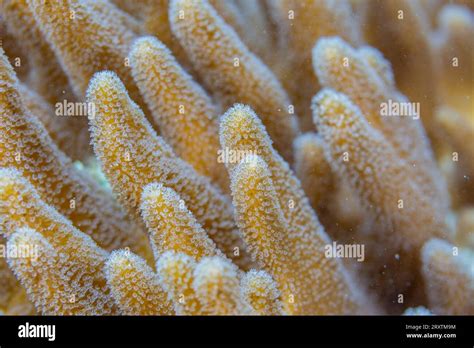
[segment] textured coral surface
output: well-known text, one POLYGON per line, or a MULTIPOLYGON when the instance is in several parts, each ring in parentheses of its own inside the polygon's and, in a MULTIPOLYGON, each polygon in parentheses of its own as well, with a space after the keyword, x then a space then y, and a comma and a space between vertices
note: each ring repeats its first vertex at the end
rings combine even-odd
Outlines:
POLYGON ((339 314, 474 315, 474 6, 472 1, 448 0, 2 0, 0 10, 0 315, 332 315, 339 314))

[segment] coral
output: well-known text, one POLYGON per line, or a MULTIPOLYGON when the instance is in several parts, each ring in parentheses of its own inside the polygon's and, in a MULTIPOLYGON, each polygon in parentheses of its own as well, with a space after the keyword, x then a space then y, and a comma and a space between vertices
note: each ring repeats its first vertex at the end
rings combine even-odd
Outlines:
POLYGON ((474 34, 474 15, 463 6, 453 5, 446 5, 441 10, 438 16, 439 28, 432 38, 436 61, 436 74, 439 87, 439 92, 444 102, 470 118, 472 124, 474 117, 470 96, 472 93, 473 84, 472 77, 474 73, 472 62, 474 58, 474 45, 470 39, 474 34))
POLYGON ((84 117, 61 117, 55 113, 52 106, 48 103, 39 95, 25 84, 19 83, 18 88, 23 103, 25 107, 29 112, 37 117, 44 126, 52 140, 58 147, 63 152, 72 159, 85 159, 90 156, 89 135, 87 124, 87 119, 84 117))
POLYGON ((435 118, 437 123, 441 128, 440 132, 442 132, 446 148, 446 157, 443 162, 452 167, 452 174, 447 178, 452 180, 450 187, 452 193, 453 205, 461 205, 467 203, 473 204, 474 184, 465 178, 474 177, 474 150, 471 144, 464 140, 474 138, 474 122, 470 122, 468 117, 454 109, 445 105, 443 105, 436 110, 435 118))
POLYGON ((302 128, 307 131, 312 129, 310 106, 312 97, 319 88, 318 83, 311 64, 311 51, 316 41, 322 37, 336 35, 353 44, 358 44, 361 40, 359 22, 349 20, 353 14, 349 3, 336 0, 322 0, 318 1, 304 0, 278 0, 269 2, 278 23, 281 36, 287 39, 282 48, 282 54, 287 54, 288 66, 286 74, 282 78, 285 84, 286 89, 291 93, 292 99, 296 105, 297 114, 302 118, 302 128))
POLYGON ((181 45, 177 41, 174 36, 169 25, 168 10, 169 0, 142 0, 132 1, 114 0, 114 2, 117 6, 126 11, 139 20, 143 31, 151 35, 155 36, 169 48, 180 63, 185 65, 189 65, 189 61, 181 45))
POLYGON ((300 187, 298 181, 284 161, 272 147, 269 137, 259 119, 250 108, 239 105, 230 108, 221 121, 221 145, 236 151, 246 149, 263 157, 247 156, 237 167, 230 166, 231 186, 238 223, 251 254, 265 270, 274 277, 282 294, 285 310, 294 314, 317 313, 347 313, 357 308, 357 300, 351 293, 350 286, 338 261, 326 259, 322 252, 324 245, 329 244, 329 239, 318 221, 300 187), (325 268, 324 274, 318 270, 325 268))
MULTIPOLYGON (((25 290, 19 283, 9 268, 6 259, 2 257, 0 260, 0 314, 13 315, 29 314, 29 315, 37 313, 29 300, 27 299, 25 290)), ((6 242, 4 238, 0 236, 0 246, 4 251, 6 248, 6 242)))
POLYGON ((331 199, 331 195, 334 194, 336 181, 332 172, 331 168, 324 155, 323 142, 319 135, 312 133, 305 133, 294 140, 294 151, 295 155, 294 168, 295 173, 300 180, 303 189, 305 193, 310 200, 312 205, 315 209, 329 203, 331 199))
POLYGON ((241 282, 242 291, 244 300, 250 304, 255 313, 262 315, 279 315, 284 314, 282 304, 280 300, 280 293, 275 282, 267 272, 252 270, 244 275, 241 282))
POLYGON ((398 88, 412 100, 420 103, 423 111, 423 123, 429 134, 436 134, 432 121, 436 95, 436 90, 433 78, 435 71, 435 61, 432 46, 430 40, 429 20, 419 1, 401 0, 375 0, 368 6, 364 33, 368 44, 377 47, 392 64, 394 70, 398 88))
POLYGON ((187 163, 177 157, 167 143, 155 133, 139 108, 131 99, 119 78, 112 72, 96 73, 89 86, 87 100, 97 105, 96 115, 91 121, 91 132, 95 151, 105 172, 118 196, 119 200, 133 213, 139 218, 140 197, 145 186, 156 181, 176 191, 187 204, 196 218, 216 244, 229 257, 238 261, 244 267, 248 262, 244 247, 233 219, 231 204, 225 195, 205 177, 200 175, 187 163), (237 256, 235 250, 239 251, 237 256))
POLYGON ((122 210, 109 194, 103 190, 91 180, 75 170, 70 159, 60 152, 38 119, 27 110, 23 104, 18 88, 18 82, 14 73, 5 56, 1 51, 0 70, 0 88, 2 92, 0 99, 1 118, 0 129, 0 166, 5 167, 15 168, 36 187, 42 199, 48 204, 53 206, 84 232, 92 235, 94 239, 103 247, 110 250, 120 247, 129 247, 144 255, 148 252, 148 244, 138 228, 125 215, 122 210))
POLYGON ((258 113, 275 143, 275 147, 289 160, 291 157, 291 144, 298 131, 296 116, 288 113, 291 104, 286 93, 274 75, 256 56, 252 54, 239 38, 233 29, 221 19, 207 1, 185 0, 172 1, 170 3, 170 15, 171 28, 188 55, 195 68, 199 73, 204 83, 220 101, 224 107, 228 107, 237 101, 251 106, 258 113))
POLYGON ((9 265, 26 290, 39 312, 45 315, 102 315, 119 314, 116 305, 108 294, 110 290, 106 285, 102 269, 105 258, 105 251, 99 248, 88 238, 81 238, 86 236, 68 232, 64 233, 60 232, 63 245, 57 245, 53 239, 49 239, 34 230, 23 228, 18 230, 10 236, 7 245, 11 248, 35 250, 37 254, 33 257, 7 258, 9 265))
POLYGON ((205 257, 196 265, 193 275, 193 288, 202 306, 202 312, 211 315, 250 314, 250 308, 248 304, 242 300, 239 281, 237 277, 237 268, 227 260, 216 256, 214 257, 205 257))
POLYGON ((26 0, 6 0, 1 3, 0 11, 2 17, 5 22, 7 30, 21 48, 22 52, 28 52, 28 59, 32 69, 34 69, 34 73, 30 73, 28 80, 35 90, 49 102, 53 104, 62 100, 71 98, 71 92, 69 86, 68 79, 58 62, 52 49, 44 38, 31 10, 26 0))
POLYGON ((113 297, 123 314, 130 315, 171 315, 175 313, 172 304, 168 300, 165 292, 160 284, 156 275, 143 259, 127 250, 118 250, 111 253, 105 265, 105 275, 113 297))
POLYGON ((473 296, 474 172, 472 91, 473 5, 467 0, 134 0, 5 0, 0 3, 0 252, 0 310, 1 314, 78 315, 181 315, 474 314, 473 296))
POLYGON ((177 155, 189 163, 201 174, 210 177, 212 181, 220 183, 221 188, 226 189, 228 185, 224 166, 216 160, 219 149, 218 128, 218 111, 207 94, 177 62, 168 48, 153 37, 147 37, 138 39, 134 44, 130 54, 130 62, 134 78, 151 112, 152 116, 162 132, 166 141, 172 146, 177 155), (197 150, 192 152, 187 150, 191 148, 197 150))
POLYGON ((141 200, 141 213, 144 220, 150 233, 150 239, 155 252, 155 258, 158 259, 160 255, 167 251, 172 251, 186 254, 198 260, 205 256, 220 255, 220 251, 201 226, 196 220, 192 213, 188 210, 184 202, 175 191, 160 184, 153 183, 147 185, 144 189, 141 200))
MULTIPOLYGON (((363 242, 367 244, 367 259, 364 265, 379 290, 385 292, 385 296, 391 292, 381 284, 396 284, 396 292, 389 295, 394 297, 414 287, 417 279, 418 259, 419 250, 426 240, 432 237, 450 238, 444 219, 446 213, 440 205, 428 197, 436 193, 436 187, 423 187, 418 181, 419 175, 409 172, 413 167, 406 164, 405 160, 398 155, 388 139, 364 117, 361 110, 346 96, 332 90, 324 89, 313 100, 314 119, 324 141, 326 155, 334 171, 347 180, 351 186, 359 196, 367 211, 375 217, 374 229, 367 235, 361 237, 363 242), (380 243, 386 246, 383 252, 376 252, 380 243), (380 282, 379 277, 391 279, 380 282), (384 268, 380 270, 380 266, 385 264, 384 268)), ((423 166, 423 162, 415 162, 418 168, 423 166)))
POLYGON ((423 272, 430 307, 435 314, 445 314, 449 315, 464 314, 474 314, 474 255, 465 250, 460 249, 443 240, 437 239, 432 239, 425 244, 422 250, 423 272))
POLYGON ((1 183, 0 195, 2 203, 0 207, 1 217, 0 224, 2 234, 8 237, 7 246, 20 244, 25 243, 31 246, 30 250, 36 245, 39 249, 39 255, 33 255, 29 257, 8 258, 9 265, 35 303, 35 307, 43 314, 54 314, 56 310, 63 314, 110 314, 117 313, 114 303, 109 297, 102 270, 107 252, 99 247, 90 237, 76 229, 70 222, 53 208, 42 201, 34 188, 16 171, 3 169, 0 173, 1 183))
POLYGON ((169 301, 173 301, 176 314, 181 315, 194 315, 203 314, 202 306, 193 287, 194 277, 194 270, 196 266, 196 261, 191 257, 185 254, 176 253, 169 251, 163 254, 157 261, 156 267, 161 283, 168 294, 169 301))
POLYGON ((75 0, 61 1, 28 0, 29 8, 34 14, 37 23, 42 33, 52 49, 68 77, 74 92, 78 98, 82 98, 85 94, 90 79, 95 71, 107 69, 115 71, 125 81, 130 92, 139 103, 141 98, 128 66, 127 56, 130 44, 136 36, 135 32, 126 25, 126 21, 120 20, 125 14, 117 8, 108 2, 97 2, 88 0, 82 1, 75 0))

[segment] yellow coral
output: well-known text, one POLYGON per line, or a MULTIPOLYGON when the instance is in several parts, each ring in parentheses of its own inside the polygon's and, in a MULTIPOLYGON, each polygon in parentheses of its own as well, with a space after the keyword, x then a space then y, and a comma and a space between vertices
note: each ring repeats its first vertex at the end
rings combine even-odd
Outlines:
POLYGON ((35 251, 35 254, 29 257, 8 257, 9 265, 26 290, 39 312, 45 315, 103 315, 118 314, 117 308, 109 295, 101 269, 105 259, 105 252, 96 247, 90 239, 72 242, 74 239, 81 236, 66 233, 64 237, 68 240, 68 244, 54 248, 53 242, 34 230, 23 228, 12 234, 8 240, 7 247, 12 248, 35 251), (81 253, 81 257, 73 256, 64 257, 64 252, 71 256, 75 253, 81 253))
POLYGON ((241 283, 243 295, 244 299, 250 304, 255 313, 262 315, 279 315, 284 314, 282 304, 280 300, 280 293, 276 284, 269 274, 264 271, 249 270, 243 277, 241 283))
POLYGON ((89 134, 87 124, 87 119, 84 117, 60 117, 55 112, 50 104, 46 102, 43 98, 30 88, 22 83, 17 85, 24 107, 29 110, 31 114, 36 116, 44 126, 52 140, 58 147, 63 152, 72 159, 85 159, 92 153, 89 145, 89 134))
POLYGON ((172 251, 186 254, 198 260, 204 256, 221 255, 220 251, 191 213, 175 191, 160 184, 152 183, 145 187, 142 195, 141 204, 141 213, 150 233, 150 237, 155 253, 155 259, 158 259, 160 255, 167 251, 172 251))
POLYGON ((423 273, 430 307, 435 314, 455 315, 458 314, 474 314, 474 256, 467 251, 458 248, 445 241, 438 239, 432 239, 426 243, 422 250, 423 268, 423 273))
POLYGON ((221 122, 221 145, 236 151, 250 151, 263 157, 247 156, 239 165, 228 165, 232 182, 231 187, 239 226, 252 255, 266 271, 274 277, 282 294, 285 311, 296 314, 313 313, 346 313, 357 309, 357 300, 351 292, 351 288, 342 268, 338 261, 329 259, 324 256, 324 248, 330 241, 317 219, 299 185, 299 181, 295 178, 288 166, 272 147, 269 139, 261 122, 250 108, 237 104, 225 114, 221 122), (325 268, 325 274, 318 271, 325 268))
POLYGON ((172 304, 167 300, 167 295, 160 284, 157 276, 144 260, 127 250, 119 250, 111 253, 105 265, 105 272, 107 281, 112 295, 123 314, 130 315, 171 315, 175 313, 172 304))
POLYGON ((209 177, 215 182, 220 184, 221 188, 226 189, 228 185, 226 178, 225 166, 217 161, 219 147, 218 130, 218 111, 206 93, 176 61, 167 47, 153 37, 145 37, 138 40, 134 43, 130 55, 132 71, 136 82, 151 112, 152 116, 162 132, 165 139, 173 148, 177 155, 189 163, 200 173, 209 177), (190 148, 195 149, 191 153, 190 148))
POLYGON ((109 250, 122 246, 127 246, 146 256, 149 250, 145 239, 139 228, 132 224, 111 196, 91 180, 75 170, 70 159, 57 149, 41 123, 24 107, 18 89, 18 82, 14 73, 5 56, 1 51, 0 68, 0 88, 3 92, 0 96, 0 108, 2 120, 0 124, 0 166, 15 168, 35 186, 44 201, 57 209, 84 232, 90 234, 98 244, 109 250))
POLYGON ((231 205, 227 198, 206 178, 197 174, 191 166, 177 157, 163 139, 157 136, 139 108, 129 97, 125 87, 114 73, 102 72, 95 75, 88 90, 88 101, 97 105, 96 115, 91 121, 91 130, 95 153, 100 160, 103 169, 122 203, 128 207, 131 212, 139 216, 140 198, 144 187, 149 183, 158 182, 176 191, 182 198, 196 218, 216 244, 227 256, 244 266, 248 265, 245 250, 233 220, 231 205))
POLYGON ((44 38, 31 10, 28 5, 27 0, 6 0, 1 3, 0 10, 8 31, 15 39, 16 43, 21 47, 22 51, 27 53, 30 64, 34 70, 34 73, 30 73, 28 80, 35 90, 49 102, 54 104, 66 98, 71 99, 71 92, 69 86, 68 79, 58 62, 52 49, 44 38))
POLYGON ((113 70, 124 80, 134 99, 140 103, 141 99, 138 89, 133 81, 127 58, 129 47, 136 35, 132 29, 126 26, 124 22, 117 19, 124 15, 119 9, 107 2, 98 3, 88 0, 84 1, 74 0, 62 1, 28 0, 29 7, 34 14, 42 33, 50 45, 65 71, 75 94, 79 98, 83 98, 90 79, 96 71, 107 69, 113 70))
POLYGON ((429 143, 420 121, 426 113, 421 109, 422 115, 415 113, 402 117, 392 117, 381 114, 383 105, 391 102, 402 103, 409 102, 406 98, 396 91, 391 83, 391 69, 386 60, 374 49, 361 48, 358 52, 341 39, 334 37, 319 40, 313 50, 313 63, 315 71, 322 86, 332 88, 348 96, 359 108, 370 126, 381 132, 398 156, 408 164, 406 170, 414 172, 412 177, 427 196, 432 197, 434 203, 439 204, 439 209, 446 211, 448 205, 443 198, 447 193, 444 184, 437 174, 437 170, 429 143), (369 53, 370 57, 365 61, 369 53))
MULTIPOLYGON (((302 120, 302 129, 307 130, 312 129, 310 106, 312 97, 318 90, 319 86, 311 65, 311 50, 314 44, 320 37, 336 35, 353 44, 360 43, 361 37, 359 22, 350 20, 353 15, 349 2, 334 0, 321 0, 317 1, 307 0, 275 0, 269 2, 279 25, 280 35, 287 39, 280 53, 286 55, 289 67, 283 79, 285 85, 296 105, 296 109, 302 120)), ((259 110, 254 108, 259 115, 259 110)))
POLYGON ((313 100, 314 120, 324 141, 326 155, 334 171, 348 182, 360 198, 366 210, 375 217, 375 223, 369 235, 359 237, 367 246, 367 259, 364 265, 376 287, 394 300, 396 294, 403 293, 414 287, 418 278, 415 273, 419 267, 418 252, 425 241, 432 237, 450 238, 449 229, 445 222, 446 212, 424 192, 424 188, 420 186, 415 175, 410 173, 411 169, 379 131, 371 125, 358 108, 344 95, 331 90, 322 90, 313 100), (380 244, 387 245, 383 253, 376 252, 380 244), (394 281, 397 285, 396 290, 392 286, 394 281), (386 265, 381 270, 380 265, 386 265))
POLYGON ((447 105, 455 108, 459 112, 466 115, 474 127, 474 112, 471 97, 474 83, 472 77, 474 73, 473 63, 474 57, 474 45, 471 39, 474 34, 474 15, 464 7, 456 5, 447 5, 443 7, 438 16, 439 28, 433 39, 436 61, 436 75, 441 95, 447 105))
POLYGON ((197 295, 193 287, 194 277, 194 270, 196 266, 196 261, 191 257, 184 254, 176 253, 169 251, 163 254, 157 261, 157 271, 164 288, 168 292, 168 297, 174 304, 175 311, 179 315, 194 315, 203 314, 202 307, 197 295))
POLYGON ((330 166, 324 155, 323 144, 322 140, 316 133, 306 133, 296 138, 294 144, 295 161, 294 166, 295 174, 297 175, 306 194, 315 209, 323 205, 327 205, 331 199, 331 195, 335 190, 335 179, 330 166))
POLYGON ((408 315, 473 313, 472 231, 473 155, 469 142, 472 131, 472 5, 467 0, 372 0, 224 0, 5 0, 0 3, 0 43, 10 57, 0 54, 0 230, 0 247, 7 245, 6 260, 0 260, 0 311, 5 314, 248 315, 402 313, 408 315), (56 117, 60 107, 76 106, 87 105, 96 160, 90 157, 85 117, 56 117), (410 106, 408 117, 389 117, 385 108, 410 106), (35 250, 40 257, 16 257, 12 251, 18 246, 35 250), (310 121, 310 97, 318 92, 312 103, 315 127, 310 121), (327 253, 342 246, 344 255, 327 253), (305 133, 299 133, 298 115, 305 133))
POLYGON ((275 143, 275 147, 282 153, 285 158, 291 159, 291 144, 298 131, 297 120, 289 111, 291 103, 282 87, 271 71, 254 55, 245 46, 230 26, 225 23, 207 1, 185 0, 170 1, 171 28, 184 48, 207 87, 216 95, 224 107, 228 107, 234 103, 239 102, 248 104, 257 111, 275 143))
POLYGON ((237 274, 237 268, 229 261, 220 257, 216 256, 214 257, 205 257, 195 266, 193 277, 193 288, 197 297, 201 304, 203 313, 211 315, 225 315, 250 314, 250 307, 243 299, 241 295, 240 286, 237 274))

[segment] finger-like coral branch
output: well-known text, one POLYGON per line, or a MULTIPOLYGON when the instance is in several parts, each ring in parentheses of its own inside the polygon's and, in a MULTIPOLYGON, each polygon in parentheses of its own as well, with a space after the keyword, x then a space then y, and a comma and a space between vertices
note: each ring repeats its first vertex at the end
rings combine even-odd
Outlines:
POLYGON ((422 250, 423 268, 423 273, 430 306, 434 313, 447 315, 474 314, 474 256, 466 251, 459 249, 447 242, 439 239, 432 239, 426 243, 422 250))
POLYGON ((130 45, 136 34, 124 25, 122 21, 118 20, 121 11, 114 6, 107 2, 98 5, 93 1, 70 0, 66 1, 44 1, 28 0, 29 7, 34 14, 41 31, 52 48, 70 80, 74 92, 78 98, 83 98, 90 79, 95 72, 106 69, 114 70, 125 82, 135 100, 141 101, 139 92, 134 82, 126 60, 130 45))
MULTIPOLYGON (((311 61, 311 51, 314 44, 320 37, 336 35, 353 44, 361 42, 361 35, 358 21, 350 19, 353 15, 350 5, 347 1, 331 0, 275 0, 270 2, 279 23, 280 35, 288 40, 281 52, 290 60, 289 67, 285 81, 285 85, 296 105, 298 116, 303 117, 302 126, 304 130, 312 129, 310 106, 312 96, 319 90, 319 85, 313 71, 311 61)), ((256 109, 257 114, 261 114, 256 109)))
POLYGON ((91 120, 91 127, 94 149, 108 178, 121 201, 138 217, 141 193, 144 187, 150 183, 157 182, 176 191, 184 201, 199 222, 222 251, 229 257, 244 265, 248 262, 243 245, 234 222, 230 202, 207 178, 196 173, 191 166, 177 157, 163 139, 157 136, 139 108, 129 97, 125 88, 117 76, 110 72, 102 72, 95 75, 88 90, 88 101, 96 104, 96 117, 91 120), (238 255, 234 254, 237 249, 238 255))
POLYGON ((105 265, 105 271, 108 284, 111 289, 111 294, 124 315, 171 315, 175 313, 171 302, 167 299, 167 295, 159 283, 158 277, 143 259, 127 250, 116 250, 110 255, 105 265))
POLYGON ((322 86, 332 88, 348 96, 360 109, 370 125, 381 132, 401 158, 409 163, 409 170, 413 172, 413 177, 426 195, 431 196, 434 202, 439 202, 440 208, 446 210, 448 205, 443 199, 446 195, 446 188, 437 171, 432 152, 417 113, 413 111, 411 117, 391 117, 382 115, 382 107, 390 103, 407 103, 406 98, 396 92, 390 84, 390 75, 387 71, 390 64, 379 54, 375 54, 372 48, 371 58, 366 61, 367 49, 355 50, 339 38, 325 38, 318 41, 313 50, 313 62, 316 73, 322 86))
POLYGON ((150 233, 150 238, 153 244, 155 255, 155 259, 158 260, 159 256, 167 251, 186 254, 198 260, 205 256, 221 255, 220 251, 191 213, 186 206, 184 202, 175 191, 160 184, 153 183, 146 186, 143 192, 141 202, 141 213, 150 233))
POLYGON ((0 58, 0 166, 15 168, 34 185, 45 202, 53 206, 73 222, 76 227, 91 235, 96 242, 102 247, 110 250, 122 246, 127 246, 146 256, 149 250, 146 242, 146 238, 135 225, 131 223, 109 193, 103 190, 89 178, 77 172, 69 158, 59 151, 40 122, 24 107, 18 89, 18 82, 5 56, 2 54, 0 58))
POLYGON ((8 257, 9 265, 26 290, 30 298, 39 312, 45 315, 100 315, 117 314, 118 310, 109 294, 102 268, 105 261, 106 252, 97 247, 91 239, 77 231, 59 231, 55 237, 61 237, 62 246, 56 241, 28 228, 23 228, 14 233, 8 239, 7 246, 19 250, 29 250, 31 254, 25 257, 8 257))
POLYGON ((286 222, 274 187, 269 169, 263 160, 258 157, 248 157, 237 167, 232 175, 232 191, 238 222, 250 251, 252 255, 266 271, 270 273, 276 281, 282 294, 282 299, 285 310, 289 313, 296 314, 312 313, 327 314, 348 313, 357 309, 357 302, 345 276, 344 271, 338 261, 326 258, 324 254, 324 246, 329 244, 329 239, 321 229, 315 229, 309 232, 295 230, 286 222))
POLYGON ((188 54, 192 62, 206 84, 221 101, 226 108, 236 102, 246 103, 253 107, 261 117, 275 143, 275 147, 287 158, 291 159, 291 144, 298 131, 297 121, 295 117, 289 113, 290 102, 285 92, 271 71, 255 56, 248 50, 231 27, 227 25, 207 1, 185 0, 170 1, 170 20, 172 29, 188 54))
POLYGON ((164 253, 158 260, 156 266, 160 281, 166 291, 167 291, 169 300, 173 303, 177 314, 180 315, 196 315, 203 314, 202 307, 193 288, 194 275, 193 273, 196 266, 195 260, 191 257, 185 254, 175 253, 170 251, 164 253))
POLYGON ((167 47, 153 37, 146 37, 138 39, 134 44, 130 56, 130 61, 134 78, 154 119, 165 139, 173 148, 177 155, 192 165, 198 172, 211 178, 213 182, 219 183, 221 188, 225 189, 228 184, 225 168, 217 159, 219 147, 218 130, 218 111, 206 93, 176 61, 167 47))
POLYGON ((280 315, 284 314, 279 292, 277 285, 270 275, 264 271, 249 270, 243 277, 241 283, 243 297, 251 306, 254 312, 261 315, 280 315))
MULTIPOLYGON (((391 280, 381 280, 393 290, 392 279, 396 279, 398 293, 402 293, 406 287, 411 287, 416 280, 415 272, 418 268, 418 251, 427 239, 436 236, 449 238, 448 229, 445 223, 445 212, 439 209, 437 205, 425 195, 413 176, 407 176, 408 165, 401 159, 379 131, 370 125, 362 115, 360 110, 344 95, 331 90, 323 90, 313 100, 314 120, 324 141, 326 155, 334 171, 348 182, 357 193, 365 207, 377 220, 373 236, 370 240, 362 237, 363 242, 368 244, 366 267, 373 270, 371 274, 378 274, 391 280), (380 243, 389 247, 382 253, 377 252, 380 243), (386 269, 381 270, 379 266, 385 263, 386 269), (400 253, 397 260, 396 253, 400 253)), ((378 284, 379 289, 384 286, 378 284)))
POLYGON ((194 271, 193 289, 201 304, 203 312, 210 315, 227 315, 250 314, 251 310, 250 306, 243 300, 241 294, 237 268, 229 261, 220 257, 205 257, 198 263, 194 271))

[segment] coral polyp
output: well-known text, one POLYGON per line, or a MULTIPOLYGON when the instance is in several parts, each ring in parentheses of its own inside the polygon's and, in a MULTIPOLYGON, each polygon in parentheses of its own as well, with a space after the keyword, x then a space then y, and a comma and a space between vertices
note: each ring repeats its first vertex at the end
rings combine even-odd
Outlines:
POLYGON ((10 315, 247 315, 474 314, 474 161, 473 56, 474 12, 466 1, 234 0, 64 0, 3 0, 0 9, 0 313, 10 315))

